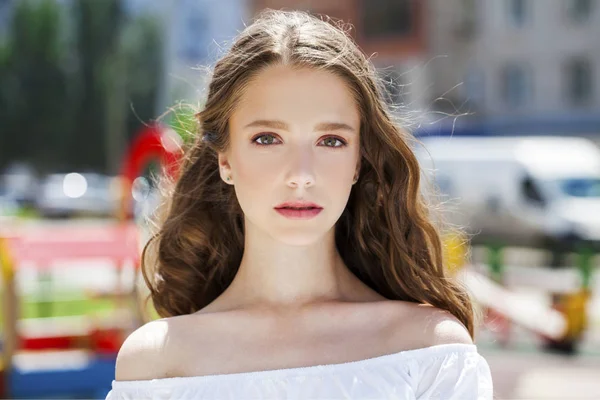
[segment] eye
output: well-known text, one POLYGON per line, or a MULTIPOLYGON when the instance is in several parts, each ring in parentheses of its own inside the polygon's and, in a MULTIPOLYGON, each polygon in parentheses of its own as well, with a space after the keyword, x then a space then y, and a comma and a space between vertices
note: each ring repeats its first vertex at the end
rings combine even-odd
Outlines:
POLYGON ((277 144, 276 140, 277 140, 275 136, 271 134, 263 134, 253 138, 252 142, 257 145, 263 146, 277 144))
POLYGON ((328 137, 320 141, 327 147, 341 147, 346 146, 346 142, 336 137, 328 137))

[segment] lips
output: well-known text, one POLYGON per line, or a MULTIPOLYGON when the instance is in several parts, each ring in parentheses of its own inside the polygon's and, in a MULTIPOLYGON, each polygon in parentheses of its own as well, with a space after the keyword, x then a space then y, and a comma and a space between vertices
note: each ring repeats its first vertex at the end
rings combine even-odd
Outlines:
POLYGON ((319 207, 278 207, 275 209, 283 209, 300 210, 319 209, 321 208, 319 207))
POLYGON ((307 209, 322 209, 322 207, 317 204, 310 202, 300 202, 296 201, 294 202, 286 202, 279 205, 274 208, 277 209, 292 209, 297 210, 302 209, 306 210, 307 209))
POLYGON ((299 202, 289 202, 283 203, 275 207, 275 209, 278 213, 287 218, 294 219, 307 219, 312 218, 318 215, 323 209, 322 207, 314 203, 308 202, 299 202))

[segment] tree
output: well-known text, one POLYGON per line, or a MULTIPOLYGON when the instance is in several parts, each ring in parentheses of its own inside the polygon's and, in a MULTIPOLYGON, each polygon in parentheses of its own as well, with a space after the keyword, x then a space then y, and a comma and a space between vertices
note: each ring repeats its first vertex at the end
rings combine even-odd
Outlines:
POLYGON ((129 19, 122 9, 121 0, 80 0, 72 2, 70 7, 61 6, 54 0, 23 0, 16 3, 7 43, 0 48, 0 170, 13 161, 28 161, 43 172, 62 170, 91 170, 115 173, 128 140, 141 126, 156 116, 156 98, 161 75, 162 55, 161 27, 157 21, 147 16, 129 19))
POLYGON ((128 141, 142 125, 156 117, 155 107, 159 81, 161 77, 162 53, 161 27, 156 19, 143 15, 131 20, 125 15, 120 0, 105 0, 101 1, 79 1, 76 10, 77 32, 80 66, 81 100, 79 131, 74 134, 73 145, 76 153, 80 157, 77 164, 82 168, 89 167, 116 174, 128 141))
POLYGON ((127 129, 129 133, 129 138, 137 132, 143 124, 157 117, 163 110, 156 110, 157 100, 162 73, 163 42, 162 29, 157 19, 150 16, 141 16, 131 24, 126 34, 126 39, 124 44, 127 61, 127 88, 130 110, 127 122, 127 129))
POLYGON ((24 0, 17 3, 7 43, 0 53, 0 75, 2 83, 0 93, 1 147, 0 167, 4 167, 12 160, 20 160, 29 162, 41 169, 58 164, 65 147, 64 132, 69 130, 67 109, 69 105, 69 86, 64 67, 65 54, 64 37, 62 29, 63 16, 59 7, 51 0, 36 1, 24 0))
POLYGON ((88 1, 74 2, 75 34, 77 39, 79 98, 79 106, 74 114, 78 122, 77 129, 71 132, 70 143, 71 147, 72 163, 76 169, 83 169, 106 170, 106 143, 105 136, 107 129, 107 103, 106 98, 113 87, 112 81, 115 77, 115 69, 110 67, 115 61, 113 54, 118 53, 120 37, 124 21, 124 14, 119 0, 88 1))

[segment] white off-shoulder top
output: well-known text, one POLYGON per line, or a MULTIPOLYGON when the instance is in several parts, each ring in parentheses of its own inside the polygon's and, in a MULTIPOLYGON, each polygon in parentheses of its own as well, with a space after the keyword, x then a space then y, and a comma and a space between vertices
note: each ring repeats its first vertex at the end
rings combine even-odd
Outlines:
POLYGON ((343 363, 283 369, 190 377, 179 377, 130 381, 114 381, 106 400, 145 399, 303 399, 376 399, 479 400, 493 400, 493 386, 489 364, 478 352, 475 344, 452 343, 436 345, 424 348, 409 350, 362 360, 343 363))

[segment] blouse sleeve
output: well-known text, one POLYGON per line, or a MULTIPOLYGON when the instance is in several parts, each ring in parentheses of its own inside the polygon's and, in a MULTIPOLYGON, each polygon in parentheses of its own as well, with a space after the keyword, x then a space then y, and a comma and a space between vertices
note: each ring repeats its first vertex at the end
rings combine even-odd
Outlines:
POLYGON ((416 400, 493 400, 493 386, 490 368, 486 360, 474 349, 473 351, 456 351, 434 357, 415 360, 412 367, 416 380, 416 400))
POLYGON ((134 382, 117 382, 113 381, 113 387, 104 400, 160 400, 193 398, 198 393, 193 393, 183 388, 175 389, 159 387, 154 387, 151 385, 134 382))

